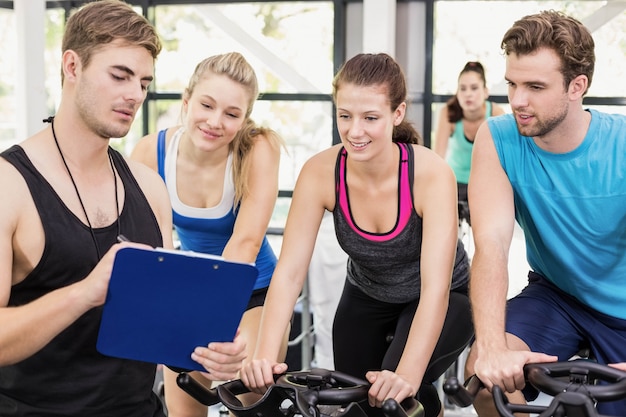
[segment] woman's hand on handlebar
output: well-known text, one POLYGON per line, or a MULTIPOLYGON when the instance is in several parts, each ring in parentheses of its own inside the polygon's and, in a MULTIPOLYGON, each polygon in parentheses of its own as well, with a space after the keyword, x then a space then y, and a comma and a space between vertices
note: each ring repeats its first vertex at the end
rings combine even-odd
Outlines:
POLYGON ((238 330, 233 342, 214 342, 205 347, 196 347, 191 356, 193 360, 199 363, 205 368, 207 372, 202 374, 211 381, 225 381, 237 378, 239 372, 242 367, 243 361, 246 357, 245 349, 246 344, 238 330))
POLYGON ((371 371, 367 372, 366 377, 371 386, 368 392, 368 402, 370 406, 381 407, 383 403, 386 399, 391 398, 395 400, 399 403, 406 398, 415 396, 418 389, 414 387, 401 375, 388 370, 382 371, 371 371))
POLYGON ((285 373, 288 367, 286 363, 278 363, 265 358, 253 359, 245 363, 241 371, 240 378, 246 387, 252 392, 260 394, 265 393, 270 386, 275 383, 274 375, 285 373))
POLYGON ((495 384, 507 392, 511 393, 523 389, 525 385, 524 365, 530 363, 536 363, 553 362, 559 359, 558 357, 536 352, 532 352, 527 350, 514 350, 506 349, 502 350, 493 350, 479 355, 474 365, 474 372, 490 392, 495 384))

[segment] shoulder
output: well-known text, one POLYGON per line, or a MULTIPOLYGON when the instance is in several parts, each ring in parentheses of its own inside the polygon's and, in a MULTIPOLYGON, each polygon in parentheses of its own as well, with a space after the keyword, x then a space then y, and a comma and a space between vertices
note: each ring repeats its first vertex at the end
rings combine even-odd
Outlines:
POLYGON ((440 121, 442 119, 447 121, 449 112, 447 104, 444 104, 441 108, 439 112, 439 117, 440 121))
POLYGON ((492 116, 497 116, 505 114, 505 111, 503 107, 498 104, 494 102, 491 102, 492 108, 492 116))
POLYGON ((163 236, 163 246, 167 248, 172 248, 172 210, 168 192, 165 184, 157 172, 148 167, 142 163, 125 158, 132 174, 137 182, 156 218, 163 236))
MULTIPOLYGON (((145 165, 156 171, 158 167, 157 154, 157 147, 158 137, 161 131, 158 131, 147 135, 140 139, 131 152, 130 159, 140 162, 145 165)), ((178 127, 173 127, 165 129, 166 134, 166 148, 174 134, 178 131, 178 127)))
POLYGON ((621 151, 626 148, 626 115, 602 112, 594 109, 588 109, 591 115, 591 120, 588 132, 588 135, 596 138, 600 137, 604 139, 598 142, 596 146, 600 145, 608 147, 617 147, 617 153, 622 154, 613 156, 621 158, 625 153, 621 151))
POLYGON ((280 148, 282 144, 282 140, 278 134, 274 131, 269 129, 263 129, 261 133, 254 135, 252 138, 253 149, 256 151, 269 152, 275 154, 280 154, 280 148))
POLYGON ((152 209, 161 212, 164 210, 170 210, 169 196, 164 182, 157 172, 144 164, 134 160, 126 158, 126 161, 133 176, 152 207, 152 209))
MULTIPOLYGON (((38 238, 32 226, 40 223, 39 217, 31 191, 25 179, 13 164, 0 156, 0 186, 5 196, 12 196, 8 198, 4 198, 0 207, 0 247, 2 251, 1 256, 4 264, 1 275, 10 270, 15 260, 10 258, 15 254, 7 252, 13 247, 11 242, 15 239, 21 240, 21 245, 25 248, 30 248, 38 238)), ((9 278, 3 283, 11 283, 11 274, 0 277, 0 281, 9 278)), ((1 300, 2 296, 0 294, 0 306, 7 300, 1 300)))
POLYGON ((626 124, 626 115, 605 112, 594 109, 587 109, 591 115, 592 122, 598 122, 607 123, 611 126, 622 126, 626 124))
POLYGON ((491 117, 487 119, 486 123, 482 123, 488 126, 490 130, 497 129, 508 129, 513 128, 517 129, 514 116, 509 113, 503 113, 503 114, 491 117))
POLYGON ((324 167, 334 167, 336 163, 339 153, 344 146, 341 144, 337 144, 328 148, 317 153, 308 159, 305 164, 305 167, 309 167, 314 169, 318 169, 324 167))
POLYGON ((419 168, 425 168, 425 172, 440 171, 447 171, 449 167, 446 161, 438 155, 431 149, 422 145, 410 144, 413 150, 414 157, 416 170, 416 175, 419 168))
POLYGON ((419 194, 422 190, 426 191, 435 188, 441 188, 456 187, 456 178, 449 164, 432 150, 424 146, 418 145, 412 145, 414 152, 414 182, 415 180, 414 192, 419 194))
POLYGON ((131 159, 125 157, 125 161, 126 161, 132 174, 135 178, 142 189, 145 187, 151 188, 156 185, 158 189, 160 185, 164 185, 162 178, 158 174, 157 172, 144 164, 144 163, 131 159))
POLYGON ((437 122, 437 131, 436 133, 438 140, 442 140, 452 135, 455 129, 457 122, 449 122, 449 115, 448 106, 444 105, 439 112, 439 116, 437 122))
MULTIPOLYGON (((61 174, 64 178, 67 174, 65 170, 61 171, 51 168, 50 152, 54 146, 42 131, 41 131, 23 141, 17 145, 7 149, 3 152, 9 158, 8 154, 12 154, 11 160, 21 159, 18 154, 23 154, 24 158, 33 166, 35 171, 49 183, 53 184, 55 179, 61 174)), ((11 203, 21 204, 26 200, 31 199, 28 185, 25 178, 15 165, 3 157, 0 157, 0 186, 5 194, 12 197, 4 200, 2 206, 11 203)))
POLYGON ((158 133, 154 133, 147 135, 140 139, 131 152, 130 159, 146 165, 155 170, 157 169, 157 141, 158 133))
POLYGON ((3 204, 0 205, 0 212, 4 223, 11 217, 17 217, 20 211, 20 207, 30 198, 30 192, 24 178, 16 168, 16 167, 4 158, 0 157, 0 187, 6 195, 11 196, 11 198, 4 199, 3 204))
MULTIPOLYGON (((514 135, 519 137, 519 132, 514 118, 512 114, 505 113, 501 115, 489 117, 486 121, 482 123, 477 132, 472 153, 473 154, 476 148, 482 148, 484 143, 492 143, 498 146, 504 139, 512 137, 514 135)), ((511 142, 509 139, 507 142, 511 142)))
POLYGON ((301 170, 298 178, 298 182, 308 181, 324 183, 327 179, 334 184, 334 180, 335 168, 338 154, 343 145, 339 144, 319 152, 308 159, 304 164, 301 170))
POLYGON ((449 126, 453 126, 456 124, 449 121, 449 113, 448 106, 444 104, 444 105, 439 112, 438 121, 438 125, 441 126, 439 127, 448 125, 449 126))
POLYGON ((334 206, 335 196, 335 168, 338 153, 342 145, 338 144, 319 152, 307 160, 300 171, 294 190, 294 197, 298 196, 298 201, 306 200, 306 205, 310 208, 318 204, 331 212, 334 206))

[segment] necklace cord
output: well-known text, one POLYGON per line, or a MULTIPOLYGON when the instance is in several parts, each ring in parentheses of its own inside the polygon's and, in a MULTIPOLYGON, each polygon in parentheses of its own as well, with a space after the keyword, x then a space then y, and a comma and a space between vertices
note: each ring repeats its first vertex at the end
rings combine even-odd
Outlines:
MULTIPOLYGON (((70 170, 59 144, 54 127, 54 115, 44 120, 44 122, 49 122, 51 126, 53 138, 60 156, 71 181, 85 217, 95 248, 98 261, 101 259, 101 254, 98 242, 96 236, 80 194, 76 183, 70 170)), ((120 235, 120 221, 119 219, 120 215, 118 195, 117 174, 114 165, 110 149, 108 149, 107 153, 113 176, 114 182, 114 187, 116 210, 117 216, 116 220, 117 226, 117 235, 120 235)))

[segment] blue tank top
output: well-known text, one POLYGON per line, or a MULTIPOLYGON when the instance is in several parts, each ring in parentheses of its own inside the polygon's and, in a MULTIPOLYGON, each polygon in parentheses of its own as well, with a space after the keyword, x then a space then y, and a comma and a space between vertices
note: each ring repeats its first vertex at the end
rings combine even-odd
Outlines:
MULTIPOLYGON (((158 171, 165 182, 172 202, 173 210, 173 221, 176 232, 181 244, 181 249, 216 255, 221 255, 233 232, 238 211, 233 207, 234 201, 234 187, 232 180, 231 163, 228 163, 222 201, 217 208, 196 208, 185 206, 178 198, 176 190, 175 167, 178 144, 183 131, 180 129, 175 133, 167 152, 165 144, 165 129, 158 133, 157 148, 158 171), (185 213, 181 213, 184 209, 185 213)), ((255 264, 259 273, 254 289, 268 288, 277 260, 266 236, 260 248, 255 264)))
POLYGON ((488 123, 501 164, 513 187, 516 219, 524 231, 529 265, 532 269, 587 305, 610 316, 626 319, 626 184, 626 116, 610 115, 590 109, 591 122, 584 140, 575 150, 562 154, 550 153, 539 148, 530 137, 521 136, 513 116, 509 114, 490 119, 488 123))
MULTIPOLYGON (((398 189, 398 216, 395 227, 389 232, 380 234, 366 232, 358 227, 351 215, 346 178, 347 169, 346 165, 347 151, 342 147, 339 152, 335 171, 336 191, 336 201, 333 213, 336 233, 339 244, 348 255, 347 279, 369 296, 378 300, 391 303, 404 303, 419 299, 421 282, 420 275, 420 264, 422 237, 422 219, 416 212, 413 206, 414 155, 412 145, 399 142, 400 154, 398 189)), ((457 243, 456 257, 452 281, 452 290, 466 285, 469 277, 469 264, 467 255, 460 240, 457 243)))
MULTIPOLYGON (((455 129, 449 139, 448 144, 448 151, 446 156, 446 160, 448 164, 452 169, 456 177, 458 183, 467 184, 469 181, 473 143, 466 138, 464 131, 462 119, 455 123, 455 129)), ((486 101, 486 117, 490 117, 492 113, 492 104, 490 101, 486 101)))

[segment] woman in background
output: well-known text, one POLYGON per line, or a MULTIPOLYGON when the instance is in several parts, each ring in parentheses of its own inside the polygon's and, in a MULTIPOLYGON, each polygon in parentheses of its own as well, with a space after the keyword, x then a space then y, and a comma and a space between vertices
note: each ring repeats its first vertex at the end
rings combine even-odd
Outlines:
POLYGON ((489 117, 504 114, 503 108, 488 100, 489 92, 487 87, 484 68, 480 62, 471 61, 466 63, 458 78, 458 85, 456 94, 445 104, 440 113, 435 136, 435 152, 445 159, 454 171, 457 182, 459 203, 467 210, 465 219, 469 221, 469 211, 467 207, 467 188, 471 164, 471 157, 474 139, 479 126, 489 117))

